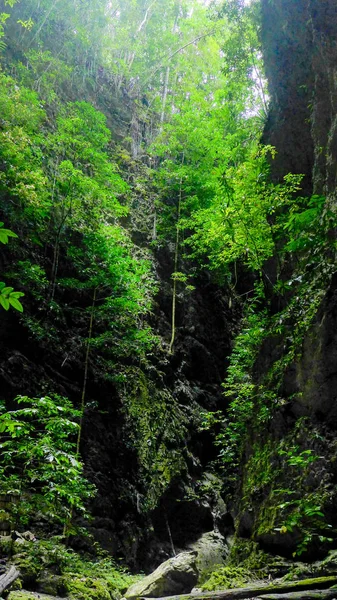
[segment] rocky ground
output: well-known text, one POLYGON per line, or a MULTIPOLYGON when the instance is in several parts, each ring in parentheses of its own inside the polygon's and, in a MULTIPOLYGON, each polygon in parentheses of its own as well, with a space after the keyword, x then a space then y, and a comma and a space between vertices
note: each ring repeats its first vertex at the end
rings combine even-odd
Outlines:
POLYGON ((140 598, 166 598, 172 600, 242 600, 262 597, 266 600, 332 600, 337 597, 337 550, 331 550, 324 559, 310 563, 300 562, 266 554, 255 548, 255 567, 250 554, 250 563, 245 559, 235 565, 235 553, 226 540, 217 532, 209 532, 195 547, 167 560, 148 576, 138 577, 131 576, 105 559, 99 559, 91 562, 68 550, 47 542, 27 540, 15 544, 13 558, 5 564, 7 573, 11 563, 21 572, 12 585, 7 600, 61 599, 72 600, 136 600, 140 598))

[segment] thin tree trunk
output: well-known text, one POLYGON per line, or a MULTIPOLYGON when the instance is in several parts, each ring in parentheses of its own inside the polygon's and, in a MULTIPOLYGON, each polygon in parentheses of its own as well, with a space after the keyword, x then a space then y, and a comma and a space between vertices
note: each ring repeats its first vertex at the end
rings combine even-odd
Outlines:
POLYGON ((146 11, 145 14, 143 21, 141 23, 138 28, 137 33, 139 33, 142 29, 145 24, 146 24, 149 12, 156 2, 156 0, 154 0, 149 6, 146 11))
POLYGON ((173 344, 174 346, 176 327, 176 306, 177 284, 177 280, 175 274, 178 269, 179 251, 180 233, 179 226, 181 210, 182 190, 182 179, 181 177, 180 182, 177 219, 176 232, 176 239, 174 261, 174 279, 173 284, 172 307, 172 313, 171 338, 169 348, 169 354, 172 354, 173 344))
POLYGON ((164 514, 166 526, 167 529, 170 542, 173 555, 174 556, 176 556, 176 553, 174 545, 170 527, 167 515, 166 509, 164 509, 164 514))
MULTIPOLYGON (((83 425, 85 406, 86 392, 88 376, 88 371, 90 348, 90 344, 92 336, 94 317, 95 306, 97 295, 97 286, 94 291, 91 309, 87 342, 86 347, 85 361, 84 368, 84 374, 81 398, 81 404, 80 409, 81 413, 79 426, 76 447, 76 456, 79 457, 80 445, 83 425)), ((69 528, 71 524, 73 516, 73 508, 71 507, 69 516, 67 520, 64 524, 63 530, 63 534, 66 538, 66 542, 68 545, 69 528)))
POLYGON ((162 101, 162 108, 160 121, 161 125, 163 124, 165 117, 165 111, 167 99, 169 81, 170 71, 170 66, 167 66, 166 70, 164 86, 162 101))
POLYGON ((152 239, 153 241, 157 239, 157 215, 156 208, 154 208, 154 217, 153 224, 152 239))
POLYGON ((54 300, 56 285, 56 280, 58 269, 59 260, 60 248, 60 235, 58 235, 57 238, 56 245, 55 243, 54 257, 52 269, 51 286, 50 301, 54 300))
POLYGON ((55 0, 54 2, 45 16, 35 34, 30 42, 28 46, 29 47, 32 45, 36 38, 39 34, 49 17, 51 13, 55 7, 59 0, 55 0))
POLYGON ((88 371, 90 348, 90 343, 92 338, 93 324, 94 318, 95 306, 97 295, 97 286, 94 290, 93 298, 92 302, 90 318, 88 336, 86 347, 85 363, 84 368, 84 375, 82 391, 81 398, 81 414, 78 433, 76 449, 76 454, 79 455, 80 444, 82 431, 83 422, 85 406, 86 391, 88 376, 88 371))

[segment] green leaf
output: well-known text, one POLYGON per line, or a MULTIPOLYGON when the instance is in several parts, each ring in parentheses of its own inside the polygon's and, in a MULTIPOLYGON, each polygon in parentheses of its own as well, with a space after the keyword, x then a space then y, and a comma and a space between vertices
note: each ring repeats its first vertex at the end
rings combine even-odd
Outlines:
POLYGON ((6 294, 8 297, 10 294, 14 289, 13 287, 6 287, 4 288, 3 288, 1 292, 2 294, 6 294))
POLYGON ((7 298, 1 294, 0 295, 0 303, 5 310, 7 311, 9 309, 10 305, 8 298, 7 298))
POLYGON ((15 297, 13 297, 12 294, 9 298, 9 301, 10 305, 18 311, 21 312, 23 312, 23 307, 20 301, 15 297))
POLYGON ((8 242, 8 238, 11 237, 16 238, 18 237, 15 233, 10 230, 1 228, 0 231, 0 242, 4 244, 7 244, 8 242))

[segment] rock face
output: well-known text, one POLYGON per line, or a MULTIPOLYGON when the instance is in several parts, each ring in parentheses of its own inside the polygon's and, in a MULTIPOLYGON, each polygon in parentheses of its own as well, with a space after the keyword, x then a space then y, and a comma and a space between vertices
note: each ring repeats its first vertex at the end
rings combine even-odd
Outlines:
POLYGON ((146 577, 141 581, 135 584, 128 589, 125 595, 126 600, 132 600, 141 596, 156 597, 170 596, 171 595, 189 593, 196 583, 198 578, 198 571, 196 565, 197 552, 183 552, 161 564, 154 572, 146 577))
POLYGON ((336 77, 337 51, 337 12, 335 0, 280 0, 273 2, 262 0, 262 39, 264 50, 265 65, 271 99, 271 109, 263 140, 275 146, 277 150, 277 156, 272 167, 273 176, 277 181, 288 172, 305 174, 305 190, 310 193, 314 188, 315 193, 333 193, 336 186, 337 138, 337 81, 336 77))
MULTIPOLYGON (((242 478, 244 488, 240 492, 242 511, 237 519, 239 536, 252 538, 261 543, 264 548, 290 557, 302 542, 305 528, 308 534, 302 552, 312 551, 311 559, 317 558, 317 552, 327 553, 329 546, 325 539, 336 523, 337 496, 336 491, 337 469, 336 424, 337 280, 335 276, 320 283, 320 304, 303 337, 296 358, 284 369, 271 419, 257 433, 252 431, 242 478), (316 511, 316 524, 311 512, 316 511)), ((270 115, 265 129, 263 141, 276 147, 277 155, 271 166, 273 181, 281 181, 284 175, 290 172, 304 175, 303 186, 304 195, 318 194, 327 197, 327 204, 336 210, 337 154, 337 6, 335 0, 262 0, 262 40, 271 101, 270 115)), ((259 383, 278 361, 283 361, 286 341, 276 335, 265 339, 255 366, 255 380, 259 383)), ((324 255, 319 269, 324 269, 324 255)), ((335 231, 330 236, 335 240, 335 231)))

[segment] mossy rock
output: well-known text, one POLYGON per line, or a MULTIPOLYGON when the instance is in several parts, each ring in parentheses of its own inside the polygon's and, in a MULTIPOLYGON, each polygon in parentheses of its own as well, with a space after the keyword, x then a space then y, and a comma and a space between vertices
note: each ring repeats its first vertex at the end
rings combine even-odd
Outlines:
POLYGON ((183 552, 161 564, 155 571, 130 587, 125 593, 125 598, 129 600, 133 600, 143 596, 160 598, 164 596, 179 595, 190 592, 197 582, 198 578, 198 572, 196 566, 197 551, 183 552))
POLYGON ((189 546, 191 550, 193 550, 197 552, 196 566, 199 573, 198 582, 198 586, 204 583, 209 577, 210 573, 221 566, 224 566, 227 555, 228 557, 229 549, 225 539, 220 533, 212 531, 203 534, 198 540, 189 546))
POLYGON ((8 600, 69 600, 66 598, 61 598, 54 596, 32 592, 24 590, 20 590, 22 591, 11 591, 7 599, 8 600))
POLYGON ((30 592, 20 591, 11 591, 8 597, 8 600, 36 600, 36 595, 30 592))
POLYGON ((111 596, 108 583, 104 579, 84 577, 79 577, 74 574, 68 573, 63 577, 66 592, 68 597, 73 600, 111 600, 111 596))
POLYGON ((57 575, 48 573, 44 573, 43 576, 40 576, 37 581, 37 591, 54 596, 63 596, 66 594, 67 590, 65 578, 64 576, 57 575))
POLYGON ((41 570, 41 566, 34 561, 32 557, 27 554, 22 553, 14 555, 13 562, 20 572, 20 578, 24 585, 30 584, 29 586, 35 583, 39 575, 41 570))

